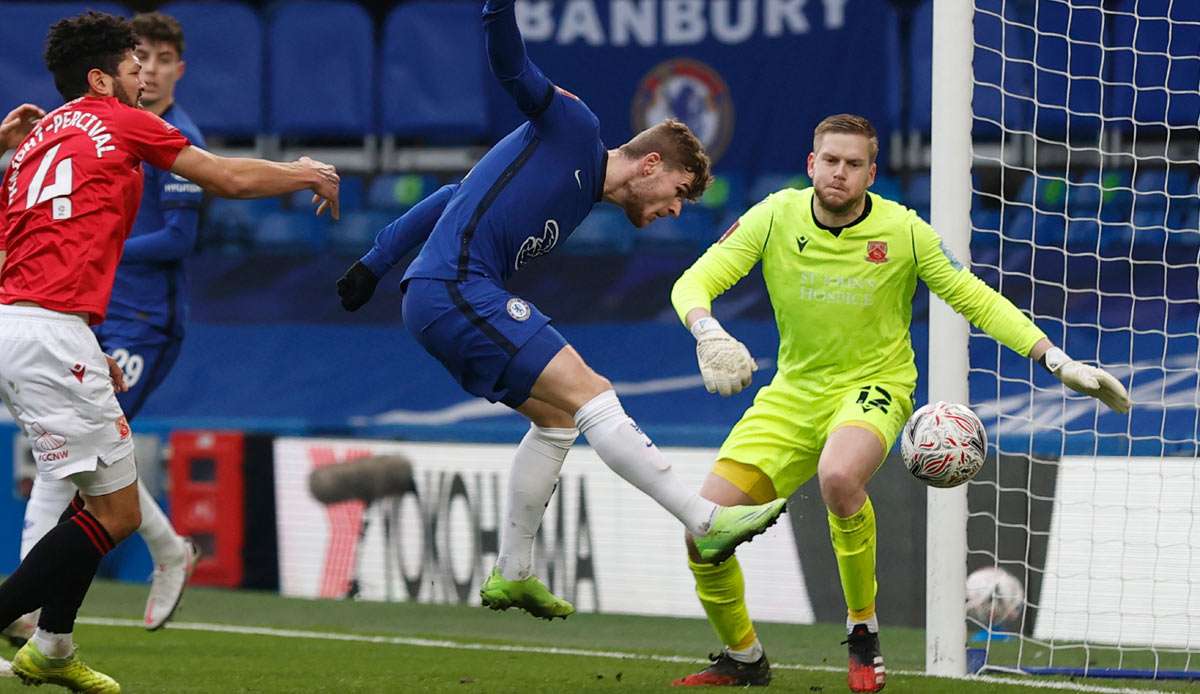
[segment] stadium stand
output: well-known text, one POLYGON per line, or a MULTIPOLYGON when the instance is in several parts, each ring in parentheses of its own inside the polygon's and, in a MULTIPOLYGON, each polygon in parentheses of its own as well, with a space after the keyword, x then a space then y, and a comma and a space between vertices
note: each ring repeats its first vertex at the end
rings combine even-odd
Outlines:
POLYGON ((264 131, 263 106, 263 27, 258 14, 244 3, 220 1, 210 2, 186 1, 167 4, 159 10, 178 19, 185 30, 186 77, 179 82, 177 96, 206 137, 255 137, 264 131))
POLYGON ((267 22, 267 126, 273 133, 284 136, 319 137, 362 137, 376 132, 376 60, 373 24, 365 9, 356 3, 331 0, 310 0, 303 2, 278 3, 269 11, 267 22))
POLYGON ((47 31, 52 24, 60 19, 91 9, 116 14, 129 15, 128 10, 119 4, 106 2, 79 3, 67 2, 0 2, 0 46, 5 47, 0 53, 0 92, 10 104, 25 102, 35 103, 48 109, 63 102, 46 70, 42 59, 43 45, 47 31))
POLYGON ((482 140, 488 129, 485 83, 492 81, 487 67, 481 26, 477 20, 478 8, 471 4, 423 1, 399 4, 385 20, 379 53, 380 91, 379 95, 381 127, 388 135, 404 140, 426 140, 440 143, 482 140))

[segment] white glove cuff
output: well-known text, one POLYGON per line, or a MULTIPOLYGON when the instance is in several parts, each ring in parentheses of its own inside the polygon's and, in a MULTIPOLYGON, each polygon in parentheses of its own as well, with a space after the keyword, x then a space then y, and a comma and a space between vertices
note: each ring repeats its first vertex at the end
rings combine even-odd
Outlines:
POLYGON ((1056 347, 1052 347, 1041 356, 1040 362, 1050 373, 1055 374, 1063 365, 1072 360, 1064 351, 1056 347))
POLYGON ((716 318, 710 316, 706 316, 695 321, 690 328, 691 332, 696 339, 700 338, 702 334, 714 330, 724 330, 716 318))

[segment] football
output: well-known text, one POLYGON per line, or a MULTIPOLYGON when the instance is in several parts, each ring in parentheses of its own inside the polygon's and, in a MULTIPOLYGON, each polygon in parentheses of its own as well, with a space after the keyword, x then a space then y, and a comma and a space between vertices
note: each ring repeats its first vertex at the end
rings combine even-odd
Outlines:
POLYGON ((940 401, 920 407, 907 421, 901 436, 901 450, 903 461, 912 475, 930 485, 939 488, 955 487, 973 478, 979 471, 984 463, 987 446, 986 431, 978 416, 965 405, 940 401))
POLYGON ((966 583, 966 612, 968 617, 986 626, 1002 625, 1013 621, 1020 615, 1024 602, 1024 592, 1021 582, 1014 575, 998 567, 985 567, 972 572, 968 577, 966 583))

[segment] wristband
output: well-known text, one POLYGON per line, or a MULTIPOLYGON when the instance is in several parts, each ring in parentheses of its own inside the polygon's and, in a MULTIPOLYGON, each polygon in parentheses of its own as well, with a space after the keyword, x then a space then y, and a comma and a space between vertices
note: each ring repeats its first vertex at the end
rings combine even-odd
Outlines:
POLYGON ((713 330, 722 330, 721 325, 714 317, 706 316, 695 321, 690 328, 691 333, 698 340, 703 333, 713 330))
POLYGON ((1072 360, 1063 350, 1056 347, 1051 347, 1040 357, 1039 362, 1047 371, 1053 374, 1066 363, 1072 360))

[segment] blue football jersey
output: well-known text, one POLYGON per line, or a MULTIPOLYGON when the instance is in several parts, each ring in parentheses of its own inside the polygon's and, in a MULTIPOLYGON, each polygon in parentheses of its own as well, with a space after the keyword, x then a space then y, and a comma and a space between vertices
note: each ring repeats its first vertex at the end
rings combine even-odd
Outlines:
POLYGON ((548 106, 538 116, 524 123, 496 144, 468 173, 450 199, 431 234, 404 277, 462 281, 471 276, 483 276, 501 282, 538 257, 549 253, 567 238, 601 198, 608 152, 599 137, 599 120, 581 100, 558 87, 553 89, 548 106))
MULTIPOLYGON (((118 268, 107 313, 106 330, 139 335, 151 333, 182 337, 188 311, 187 279, 184 259, 192 252, 196 239, 203 192, 199 186, 170 172, 143 163, 144 188, 140 206, 118 268)), ((204 139, 195 124, 182 108, 174 103, 161 117, 181 131, 194 146, 205 147, 204 139)))
MULTIPOLYGON (((488 0, 483 9, 484 32, 492 71, 528 119, 489 150, 455 188, 438 192, 438 200, 446 204, 418 255, 403 277, 460 281, 483 276, 501 284, 515 272, 563 243, 602 197, 608 152, 600 139, 598 118, 579 98, 553 85, 528 58, 517 25, 513 0, 488 0)), ((397 250, 423 239, 415 222, 411 229, 391 229, 377 244, 382 249, 369 259, 368 267, 383 269, 398 257, 397 250)))

